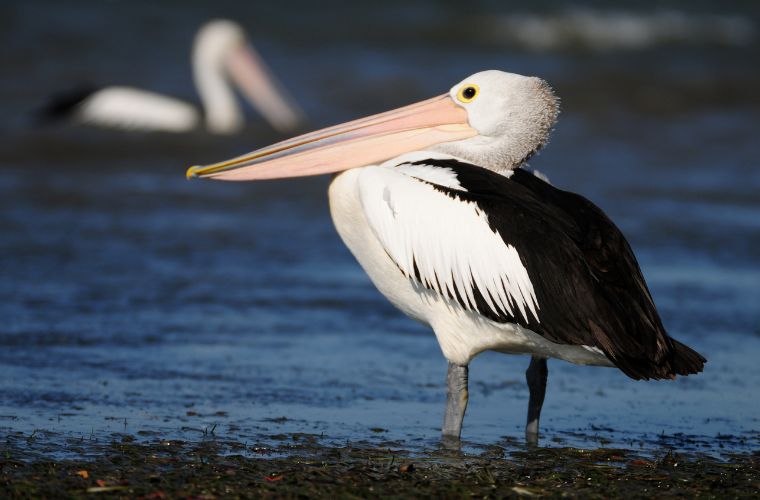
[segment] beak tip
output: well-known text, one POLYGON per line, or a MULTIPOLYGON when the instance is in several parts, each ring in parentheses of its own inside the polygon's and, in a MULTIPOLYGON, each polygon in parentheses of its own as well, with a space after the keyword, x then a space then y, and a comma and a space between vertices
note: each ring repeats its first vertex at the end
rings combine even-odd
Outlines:
POLYGON ((198 178, 198 176, 197 172, 204 167, 196 165, 189 167, 186 171, 186 179, 189 180, 193 179, 198 178))

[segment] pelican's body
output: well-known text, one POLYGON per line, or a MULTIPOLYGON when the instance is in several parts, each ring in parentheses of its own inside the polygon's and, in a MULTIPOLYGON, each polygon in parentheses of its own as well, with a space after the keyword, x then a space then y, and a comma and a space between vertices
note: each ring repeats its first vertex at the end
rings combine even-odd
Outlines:
MULTIPOLYGON (((361 182, 371 181, 373 170, 388 170, 388 174, 393 175, 393 166, 387 165, 351 169, 336 176, 329 188, 330 211, 336 228, 340 236, 380 292, 395 306, 408 316, 433 328, 442 351, 448 361, 465 367, 479 353, 490 350, 513 354, 528 354, 562 359, 577 364, 611 366, 610 361, 600 351, 581 346, 556 344, 548 341, 534 332, 515 323, 499 323, 489 320, 479 313, 464 308, 456 301, 435 290, 423 287, 400 271, 398 265, 389 256, 366 217, 360 197, 361 182)), ((428 157, 442 157, 438 154, 427 153, 428 157)), ((407 182, 420 182, 410 176, 407 182)), ((394 175, 407 176, 403 172, 394 175)), ((399 162, 395 158, 390 164, 399 162)))
POLYGON ((196 106, 179 99, 140 89, 124 86, 110 86, 95 91, 78 103, 71 115, 74 121, 82 124, 131 130, 154 131, 177 133, 188 132, 202 126, 202 113, 196 106))
POLYGON ((303 121, 302 113, 271 74, 263 61, 247 41, 244 31, 238 24, 227 20, 215 20, 207 23, 199 29, 194 41, 192 59, 194 81, 201 101, 201 107, 173 97, 137 88, 125 86, 111 86, 100 88, 78 89, 71 93, 58 96, 42 113, 48 116, 66 116, 78 123, 96 126, 134 130, 180 133, 202 128, 214 134, 232 134, 240 131, 244 124, 244 116, 232 86, 237 85, 242 93, 273 127, 281 131, 296 129, 303 121))
POLYGON ((443 436, 458 441, 467 402, 468 366, 473 357, 485 350, 533 356, 526 377, 530 391, 526 437, 535 442, 548 374, 546 359, 555 358, 579 364, 617 367, 633 379, 669 379, 702 371, 705 358, 667 335, 631 248, 619 230, 599 208, 579 195, 562 191, 519 167, 546 142, 559 110, 553 93, 543 80, 495 71, 487 71, 473 75, 437 98, 291 139, 215 165, 190 168, 188 176, 232 180, 253 180, 339 172, 329 187, 330 210, 338 233, 377 287, 401 312, 431 327, 449 364, 443 436))

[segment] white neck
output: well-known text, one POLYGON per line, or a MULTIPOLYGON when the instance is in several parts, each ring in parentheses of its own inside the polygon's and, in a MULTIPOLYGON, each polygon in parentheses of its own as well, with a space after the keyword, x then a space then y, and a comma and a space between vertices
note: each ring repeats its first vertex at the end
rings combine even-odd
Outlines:
POLYGON ((206 125, 209 131, 216 133, 234 133, 243 127, 244 119, 236 97, 228 81, 222 61, 216 59, 212 60, 204 50, 197 50, 193 55, 193 70, 195 84, 200 97, 205 114, 206 125))
POLYGON ((535 137, 528 138, 509 136, 496 138, 481 136, 476 136, 465 140, 437 144, 429 148, 433 151, 458 157, 470 163, 509 177, 511 171, 521 166, 535 153, 540 149, 547 138, 535 137))

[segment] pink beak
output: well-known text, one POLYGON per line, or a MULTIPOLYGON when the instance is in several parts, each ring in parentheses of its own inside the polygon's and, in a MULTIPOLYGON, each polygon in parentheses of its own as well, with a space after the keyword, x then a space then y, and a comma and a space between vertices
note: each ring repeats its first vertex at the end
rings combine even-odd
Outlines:
POLYGON ((228 72, 243 94, 274 128, 281 132, 292 131, 301 125, 305 120, 302 112, 280 83, 276 79, 263 60, 258 54, 253 47, 242 45, 229 54, 226 61, 228 72))
POLYGON ((455 103, 447 93, 434 98, 387 112, 356 120, 299 136, 220 163, 207 166, 192 166, 187 171, 187 178, 196 177, 235 181, 244 181, 306 176, 331 173, 382 162, 408 152, 422 150, 436 144, 470 138, 479 133, 468 124, 466 111, 455 103))

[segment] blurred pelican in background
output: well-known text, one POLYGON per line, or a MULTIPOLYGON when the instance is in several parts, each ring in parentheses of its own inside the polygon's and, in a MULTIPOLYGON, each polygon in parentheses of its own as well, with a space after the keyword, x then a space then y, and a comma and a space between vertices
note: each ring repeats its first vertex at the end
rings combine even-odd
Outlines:
POLYGON ((141 131, 186 132, 203 127, 213 134, 233 134, 243 129, 245 118, 233 88, 233 84, 272 127, 281 132, 296 130, 304 121, 303 113, 275 78, 248 41, 244 30, 239 24, 228 20, 212 20, 203 25, 195 36, 192 54, 193 77, 201 102, 201 107, 173 97, 127 86, 112 86, 97 88, 83 88, 54 97, 42 111, 45 118, 68 118, 78 123, 97 126, 141 131))

